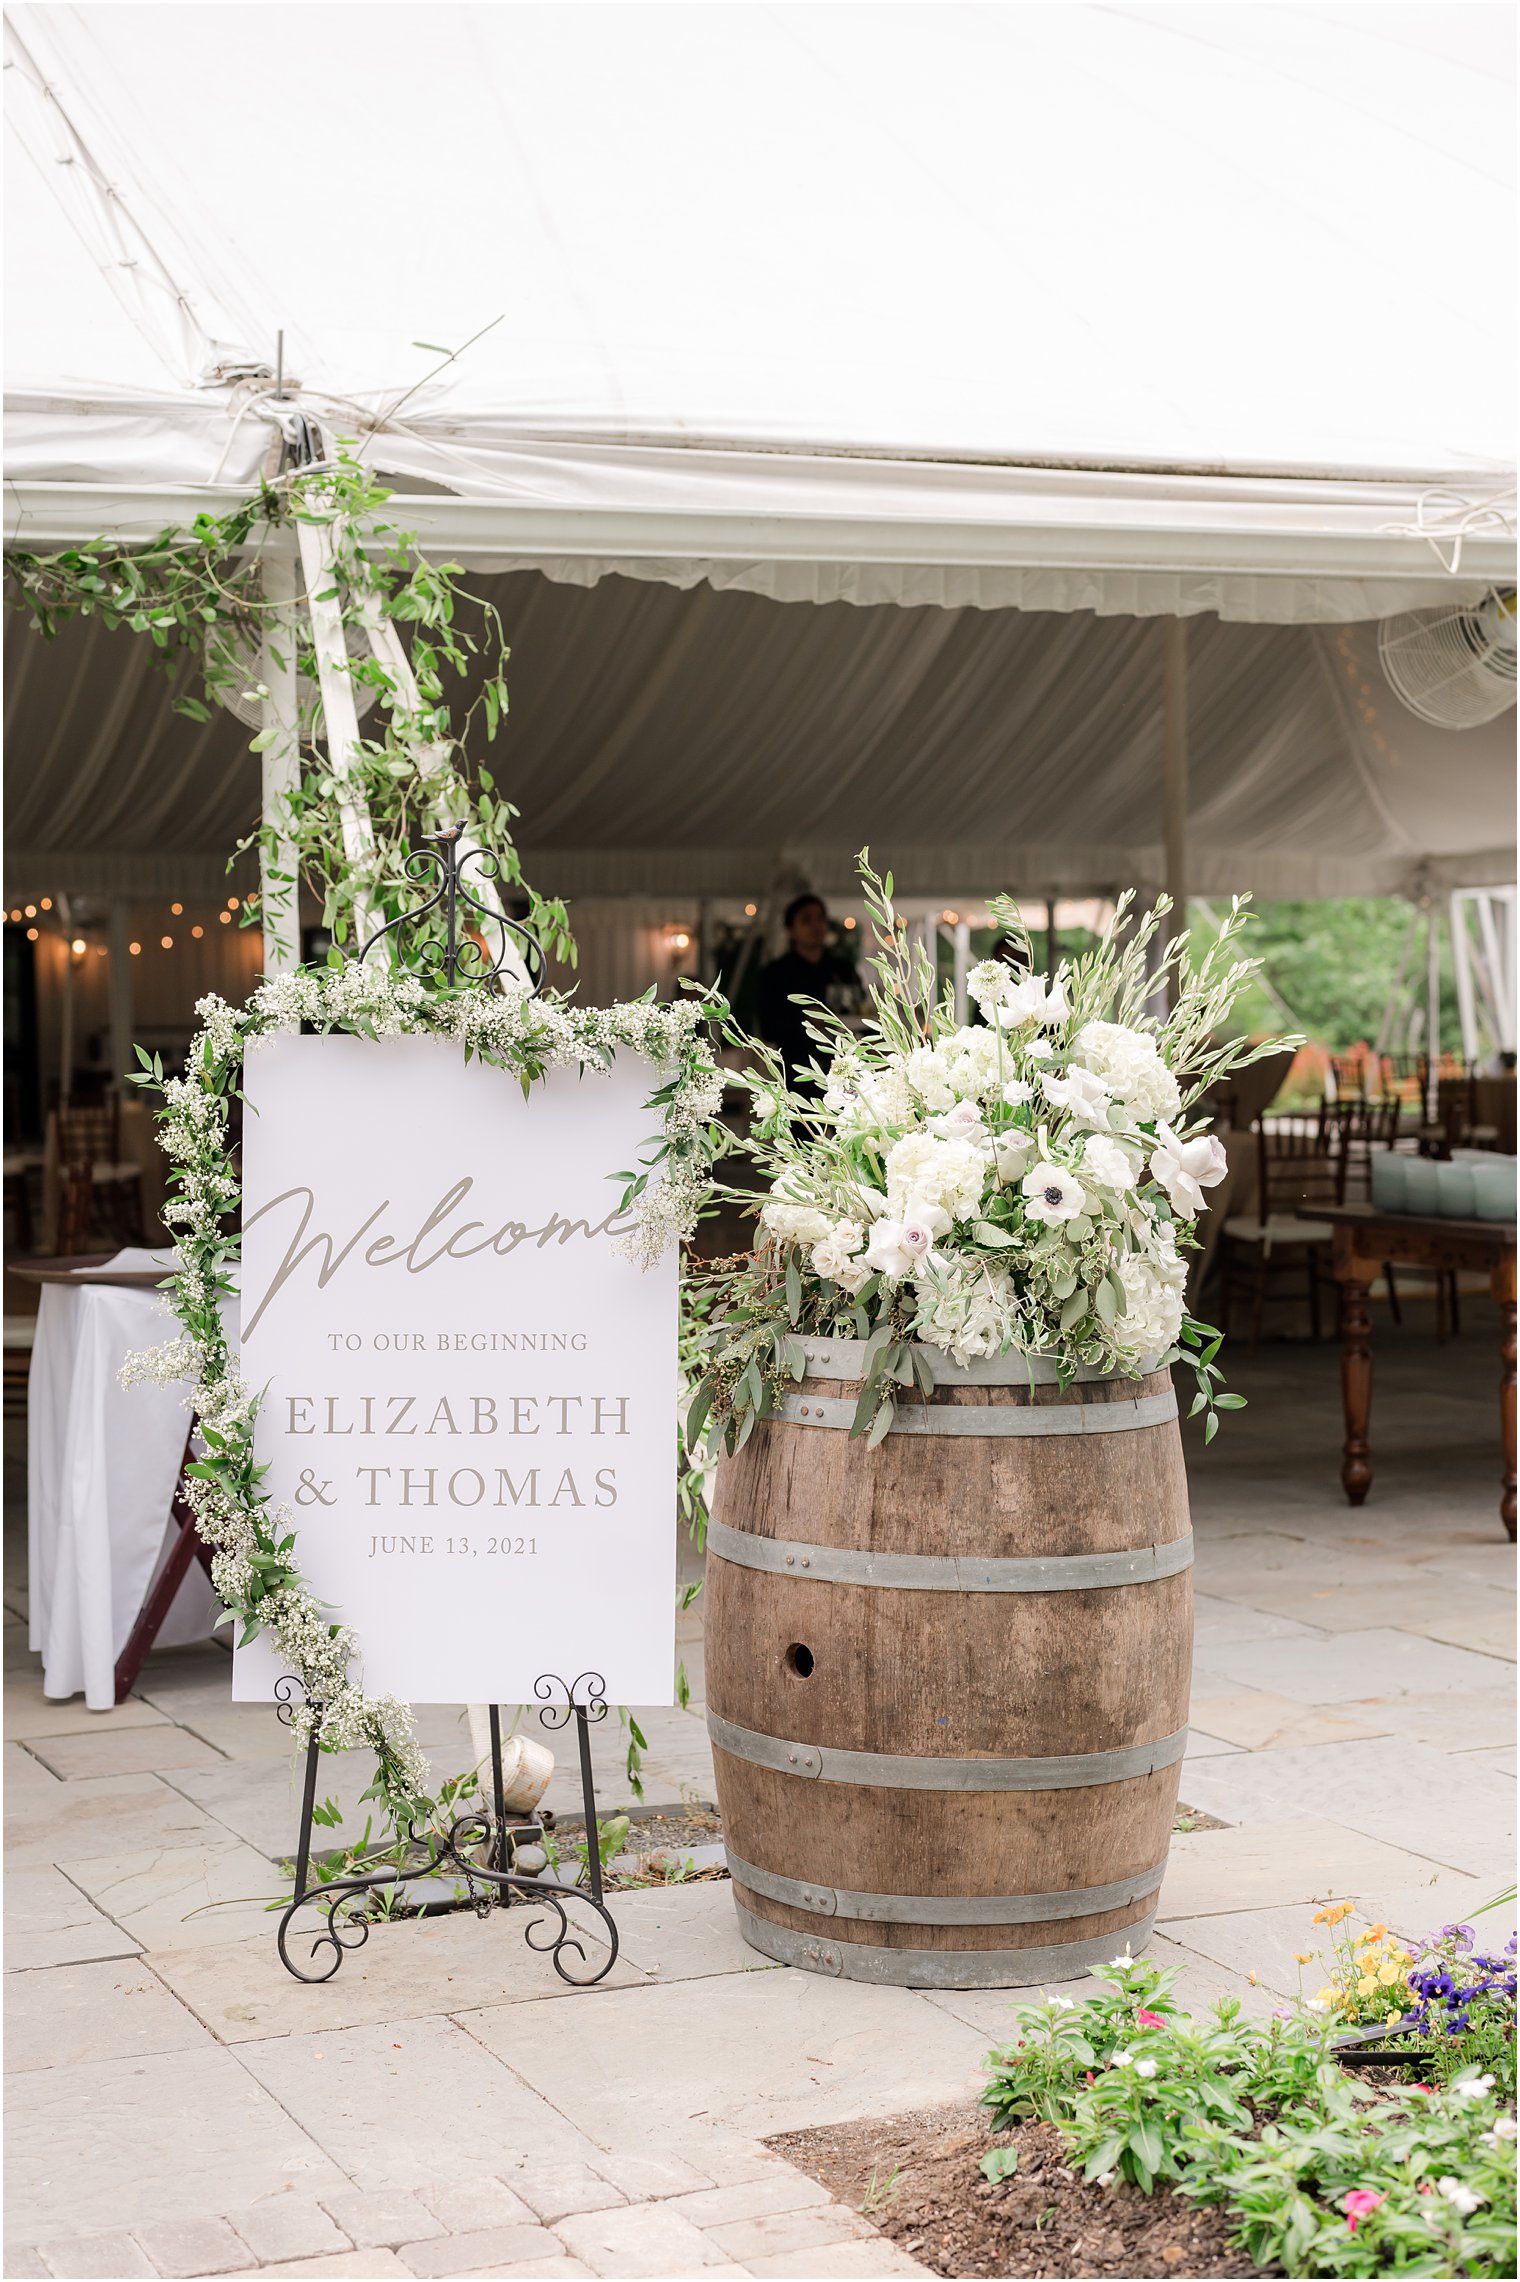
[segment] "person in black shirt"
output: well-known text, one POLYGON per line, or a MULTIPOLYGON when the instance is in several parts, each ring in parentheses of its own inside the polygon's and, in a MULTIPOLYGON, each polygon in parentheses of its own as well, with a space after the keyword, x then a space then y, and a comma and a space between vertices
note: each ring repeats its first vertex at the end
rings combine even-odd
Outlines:
POLYGON ((853 966, 828 951, 829 915, 821 897, 803 893, 789 904, 784 915, 790 949, 760 970, 758 1020, 761 1037, 782 1054, 789 1086, 812 1090, 797 1072, 820 1052, 806 1034, 804 1009, 790 1002, 794 993, 805 995, 843 1012, 853 999, 858 983, 853 966))

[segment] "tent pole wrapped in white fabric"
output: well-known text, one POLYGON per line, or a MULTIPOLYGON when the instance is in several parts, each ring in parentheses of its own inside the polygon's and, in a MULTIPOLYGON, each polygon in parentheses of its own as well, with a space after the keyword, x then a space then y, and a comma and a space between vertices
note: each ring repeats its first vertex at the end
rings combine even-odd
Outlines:
MULTIPOLYGON (((241 495, 268 462, 278 337, 289 398, 397 481, 396 519, 490 579, 514 639, 514 711, 505 758, 526 848, 547 882, 570 893, 741 892, 788 867, 835 886, 867 831, 910 891, 1090 889, 1164 876, 1161 618, 1190 620, 1188 885, 1323 894, 1513 878, 1506 723, 1449 738, 1402 711, 1381 677, 1371 621, 1421 605, 1476 601, 1515 573, 1506 269, 1507 21, 1493 8, 390 7, 365 11, 362 57, 347 7, 266 7, 13 10, 7 544, 35 549, 110 532, 142 537, 241 495)), ((127 647, 88 630, 49 655, 17 642, 11 749, 27 756, 6 865, 123 893, 171 852, 209 861, 257 812, 257 775, 227 723, 197 734, 170 716, 127 647)))

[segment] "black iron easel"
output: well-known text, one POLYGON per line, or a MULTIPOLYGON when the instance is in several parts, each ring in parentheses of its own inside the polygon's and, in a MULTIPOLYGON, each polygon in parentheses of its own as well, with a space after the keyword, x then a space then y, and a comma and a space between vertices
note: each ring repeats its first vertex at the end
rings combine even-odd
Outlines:
MULTIPOLYGON (((429 1859, 413 1868, 390 1866, 376 1873, 309 1883, 318 1767, 322 1748, 319 1722, 308 1738, 293 1898, 281 1916, 276 1943, 285 1968, 301 1981, 322 1983, 336 1974, 346 1953, 367 1941, 371 1920, 355 1908, 362 1898, 377 1889, 402 1887, 452 1872, 464 1880, 470 1903, 481 1917, 517 1898, 551 1911, 548 1941, 534 1938, 547 1921, 536 1915, 523 1929, 528 1946, 549 1954, 560 1977, 575 1985, 592 1986, 610 1971, 618 1953, 618 1930, 604 1899, 589 1729, 606 1717, 605 1682, 589 1671, 568 1685, 555 1674, 541 1675, 535 1683, 540 1722, 556 1730, 575 1717, 584 1812, 588 1882, 585 1888, 514 1869, 518 1847, 542 1841, 545 1826, 526 1817, 510 1821, 506 1807, 499 1707, 490 1705, 491 1807, 458 1817, 442 1837, 427 1841, 409 1827, 410 1843, 429 1846, 429 1859), (576 1938, 565 1905, 571 1899, 594 1912, 605 1928, 608 1954, 594 1972, 572 1972, 565 1964, 566 1951, 588 1964, 586 1949, 576 1938), (325 1948, 333 1953, 324 1970, 308 1971, 291 1955, 291 1927, 302 1909, 313 1909, 325 1922, 309 1935, 312 1960, 325 1948)), ((298 1681, 288 1675, 277 1684, 278 1715, 288 1725, 296 1718, 298 1681)), ((423 1915, 453 1908, 453 1899, 422 1904, 423 1915)))
MULTIPOLYGON (((606 1717, 605 1682, 599 1674, 585 1671, 569 1684, 553 1674, 540 1675, 533 1686, 542 1725, 559 1730, 575 1718, 586 1835, 586 1888, 515 1870, 517 1849, 544 1839, 544 1825, 527 1819, 508 1820, 499 1707, 490 1705, 491 1806, 457 1818, 444 1835, 425 1840, 409 1827, 409 1843, 428 1847, 428 1859, 414 1868, 389 1866, 381 1872, 309 1883, 321 1737, 320 1712, 315 1712, 308 1740, 293 1897, 281 1916, 276 1945, 286 1969, 303 1982, 324 1982, 337 1972, 347 1951, 363 1945, 372 1921, 356 1906, 376 1889, 404 1887, 451 1871, 462 1877, 471 1903, 481 1917, 516 1898, 539 1906, 552 1917, 533 1916, 524 1929, 527 1945, 550 1955, 560 1977, 576 1985, 592 1986, 610 1972, 618 1951, 618 1929, 604 1901, 589 1729, 606 1717), (567 1951, 589 1964, 564 1905, 571 1899, 594 1912, 605 1928, 608 1954, 594 1972, 574 1973, 564 1963, 567 1951), (292 1926, 299 1912, 312 1909, 325 1921, 311 1937, 310 1956, 332 1951, 324 1971, 306 1971, 291 1955, 292 1926), (535 1939, 541 1928, 552 1938, 535 1939)), ((390 936, 398 953, 401 933, 440 912, 444 923, 444 942, 425 941, 409 964, 416 970, 441 977, 448 987, 489 984, 506 969, 515 936, 531 991, 539 989, 544 969, 543 949, 525 924, 483 904, 463 881, 465 866, 475 863, 482 879, 500 878, 495 857, 473 846, 460 857, 461 828, 450 825, 429 836, 438 849, 420 848, 407 860, 406 873, 422 885, 431 871, 438 881, 432 896, 378 929, 358 954, 361 960, 390 936), (492 927, 500 931, 500 950, 493 962, 474 928, 489 942, 492 927), (460 939, 461 915, 469 932, 460 939)), ((287 1726, 295 1720, 300 1682, 289 1674, 276 1684, 277 1710, 287 1726)), ((446 1901, 422 1904, 428 1914, 454 1906, 446 1901)))

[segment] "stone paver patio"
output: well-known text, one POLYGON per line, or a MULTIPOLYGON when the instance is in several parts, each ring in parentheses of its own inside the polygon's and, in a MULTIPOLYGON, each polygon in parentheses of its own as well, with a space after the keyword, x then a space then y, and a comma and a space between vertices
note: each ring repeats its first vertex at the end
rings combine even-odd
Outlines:
MULTIPOLYGON (((618 1898, 623 1953, 607 1985, 571 1994, 522 1942, 520 1912, 379 1927, 328 1986, 301 1988, 278 1965, 266 1910, 299 1803, 286 1738, 268 1711, 230 1705, 224 1653, 190 1649, 153 1658, 132 1701, 108 1715, 45 1700, 25 1635, 24 1572, 6 1593, 7 2275, 882 2276, 921 2269, 761 2142, 774 2132, 965 2098, 1007 2020, 1011 1995, 876 1989, 772 1968, 739 1942, 726 1884, 691 1885, 618 1898)), ((1514 1877, 1514 1555, 1497 1520, 1497 1335, 1491 1309, 1469 1301, 1464 1337, 1438 1349, 1413 1305, 1402 1333, 1379 1321, 1373 1502, 1353 1513, 1338 1492, 1339 1402, 1334 1350, 1272 1344, 1232 1376, 1251 1401, 1209 1452, 1190 1434, 1199 1599, 1193 1726, 1182 1797, 1225 1826, 1177 1835, 1152 1948, 1199 2003, 1229 1989, 1266 2008, 1293 1990, 1314 1904, 1334 1894, 1413 1933, 1465 1911, 1514 1877)), ((649 1804, 712 1795, 705 1734, 696 1714, 645 1713, 649 1804)), ((437 1765, 469 1761, 461 1715, 432 1709, 421 1717, 437 1765)), ((605 1805, 623 1797, 616 1739, 597 1746, 605 1805)), ((24 1485, 12 1463, 6 1510, 24 1571, 24 1485)), ((340 1766, 323 1780, 354 1811, 365 1772, 340 1766)), ((551 1800, 577 1805, 567 1765, 551 1800)), ((700 1636, 686 1655, 700 1697, 700 1636)))

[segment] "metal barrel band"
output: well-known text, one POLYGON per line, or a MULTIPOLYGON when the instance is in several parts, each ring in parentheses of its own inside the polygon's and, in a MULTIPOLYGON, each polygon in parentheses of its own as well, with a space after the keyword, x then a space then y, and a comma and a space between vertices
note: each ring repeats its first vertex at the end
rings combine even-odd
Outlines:
MULTIPOLYGON (((1060 1385, 1061 1369, 1053 1357, 1012 1352, 958 1365, 941 1349, 920 1343, 917 1351, 927 1364, 935 1384, 954 1386, 1011 1386, 1060 1385)), ((869 1367, 872 1342, 860 1339, 815 1337, 803 1339, 811 1378, 862 1382, 869 1367)), ((1111 1383, 1131 1376, 1095 1365, 1081 1365, 1066 1374, 1066 1383, 1111 1383)), ((1143 1377, 1160 1368, 1160 1354, 1140 1359, 1136 1370, 1143 1377)))
POLYGON ((764 1537, 712 1520, 708 1525, 707 1550, 734 1565, 772 1574, 854 1586, 960 1593, 1038 1593, 1102 1589, 1161 1581, 1189 1569, 1194 1561, 1194 1543, 1191 1531, 1176 1540, 1118 1551, 1061 1556, 975 1557, 882 1553, 764 1537))
POLYGON ((856 1891, 807 1882, 751 1865, 726 1847, 730 1876, 749 1891, 781 1904, 822 1916, 880 1922, 933 1925, 1021 1924, 1094 1915, 1124 1907, 1155 1892, 1165 1875, 1166 1860, 1129 1878, 1059 1893, 971 1896, 922 1896, 856 1891))
POLYGON ((881 1947, 837 1939, 833 1934, 802 1933, 758 1916, 735 1899, 741 1935, 752 1948, 782 1963, 830 1976, 883 1985, 945 1989, 1022 1986, 1074 1979, 1112 1958, 1117 1943, 1132 1951, 1142 1948, 1154 1925, 1155 1911, 1118 1932, 1068 1943, 1025 1948, 950 1951, 881 1947))
MULTIPOLYGON (((1179 1415, 1175 1390, 1160 1394, 1100 1404, 1019 1406, 916 1405, 909 1401, 899 1402, 890 1432, 954 1437, 1072 1437, 1120 1432, 1159 1426, 1179 1415)), ((848 1431, 855 1427, 857 1404, 845 1398, 816 1396, 805 1392, 784 1395, 774 1415, 781 1420, 806 1426, 848 1431)))
POLYGON ((1103 1751, 1035 1757, 944 1758, 875 1753, 818 1746, 762 1734, 731 1723, 709 1708, 707 1722, 711 1742, 732 1757, 802 1779, 886 1788, 954 1792, 1016 1792, 1083 1788, 1139 1778, 1177 1763, 1185 1752, 1188 1731, 1185 1727, 1156 1741, 1103 1751))

